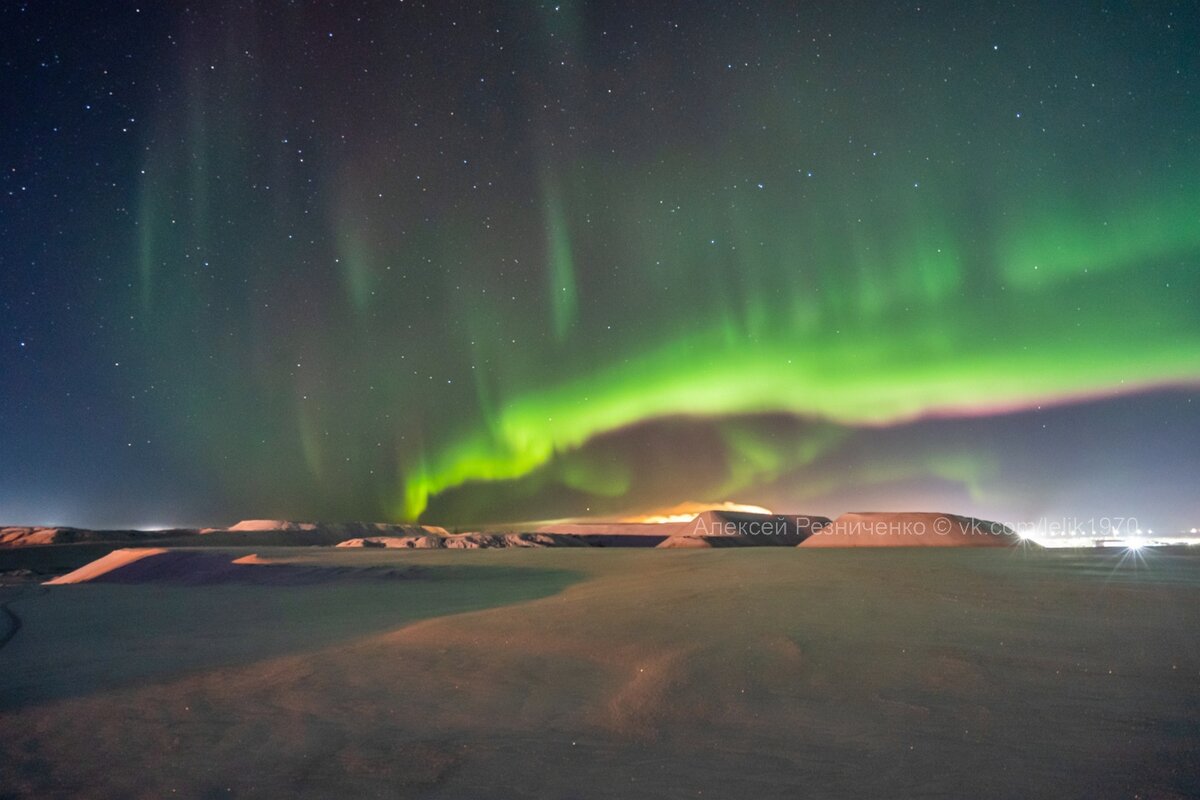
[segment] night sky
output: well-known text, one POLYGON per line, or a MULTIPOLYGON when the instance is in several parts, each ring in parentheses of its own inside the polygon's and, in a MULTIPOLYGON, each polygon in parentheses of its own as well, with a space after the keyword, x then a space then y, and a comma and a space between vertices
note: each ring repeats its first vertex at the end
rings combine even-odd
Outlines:
POLYGON ((544 3, 290 2, 110 3, 8 2, 0 5, 0 522, 135 526, 226 523, 244 517, 473 523, 648 512, 688 501, 756 503, 784 512, 928 507, 1005 519, 1131 517, 1162 531, 1200 526, 1200 14, 1195 3, 544 3))

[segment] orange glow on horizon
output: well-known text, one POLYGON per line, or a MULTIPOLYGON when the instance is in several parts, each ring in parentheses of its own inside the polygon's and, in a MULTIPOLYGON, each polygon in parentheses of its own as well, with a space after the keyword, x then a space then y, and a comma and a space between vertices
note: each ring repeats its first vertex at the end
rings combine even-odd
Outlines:
POLYGON ((773 511, 761 506, 726 501, 719 503, 685 502, 647 514, 623 518, 620 522, 660 524, 684 522, 690 521, 702 512, 711 510, 730 511, 771 515, 773 511))

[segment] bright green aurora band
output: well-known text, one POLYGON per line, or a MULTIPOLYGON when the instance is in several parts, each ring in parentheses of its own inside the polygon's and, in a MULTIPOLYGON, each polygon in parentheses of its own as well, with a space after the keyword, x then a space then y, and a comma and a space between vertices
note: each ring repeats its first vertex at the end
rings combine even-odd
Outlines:
MULTIPOLYGON (((1097 111, 1088 106, 1012 116, 1026 89, 914 88, 905 96, 828 100, 836 73, 812 71, 797 57, 787 82, 715 77, 702 131, 683 110, 654 112, 668 119, 574 138, 542 107, 547 88, 513 90, 514 118, 501 123, 452 93, 422 110, 422 119, 447 119, 415 128, 403 101, 367 116, 371 93, 339 95, 339 75, 311 74, 275 55, 277 72, 304 86, 308 103, 270 119, 257 110, 284 88, 232 57, 244 44, 231 33, 218 49, 195 45, 175 104, 167 103, 146 153, 130 301, 146 369, 182 387, 171 414, 185 443, 223 471, 232 495, 277 497, 318 514, 420 518, 478 521, 491 512, 468 499, 474 487, 500 483, 517 499, 505 514, 539 513, 538 498, 565 488, 565 512, 637 510, 651 499, 629 495, 639 445, 605 442, 629 429, 660 424, 701 425, 725 443, 723 474, 701 486, 675 485, 652 500, 722 499, 813 465, 853 432, 925 418, 986 415, 1200 381, 1200 167, 1190 149, 1127 154, 1124 142, 1137 130, 1081 128, 1097 111), (775 415, 798 420, 785 431, 766 431, 754 421, 775 415), (272 161, 244 143, 289 141, 272 161), (464 145, 486 136, 500 140, 485 158, 464 145), (361 125, 337 127, 356 112, 361 125)), ((601 103, 602 87, 581 77, 567 86, 588 110, 601 103)))
MULTIPOLYGON (((1200 251, 1200 195, 1160 207, 1143 203, 1132 219, 1117 209, 1096 218, 1066 217, 1050 224, 1037 220, 1000 238, 993 257, 996 298, 985 306, 964 302, 963 242, 929 219, 906 221, 907 228, 877 242, 872 235, 847 232, 847 247, 816 241, 773 247, 768 243, 819 234, 816 225, 806 226, 802 210, 762 231, 745 219, 729 252, 707 257, 701 248, 688 259, 724 301, 663 309, 674 317, 674 328, 648 346, 598 366, 587 374, 514 395, 503 404, 481 408, 482 423, 408 470, 399 517, 414 518, 425 509, 429 496, 472 481, 518 479, 600 434, 650 419, 675 415, 710 417, 752 413, 785 412, 850 426, 887 424, 927 415, 988 413, 1104 393, 1194 381, 1200 372, 1200 326, 1186 296, 1200 289, 1192 261, 1200 251), (1150 262, 1163 287, 1128 297, 1123 286, 1150 262), (720 287, 721 274, 738 276, 738 286, 720 287)), ((885 215, 912 216, 897 202, 885 215)))

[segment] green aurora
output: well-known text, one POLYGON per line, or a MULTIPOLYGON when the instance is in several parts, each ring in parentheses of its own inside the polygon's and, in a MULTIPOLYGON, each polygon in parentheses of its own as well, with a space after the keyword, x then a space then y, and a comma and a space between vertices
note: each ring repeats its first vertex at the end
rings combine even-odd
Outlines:
MULTIPOLYGON (((127 303, 143 368, 180 388, 162 423, 221 473, 232 496, 275 497, 316 514, 418 519, 437 498, 462 498, 474 486, 507 485, 535 515, 554 486, 570 491, 563 512, 627 512, 653 504, 630 494, 639 449, 595 450, 608 437, 643 426, 689 419, 718 432, 725 470, 702 487, 666 487, 653 505, 732 496, 818 463, 854 433, 928 418, 978 417, 1200 382, 1200 170, 1191 148, 1167 139, 1132 156, 1124 144, 1141 130, 1130 117, 1087 129, 1100 104, 1085 100, 1041 112, 1023 72, 990 94, 976 88, 1019 68, 1000 56, 946 87, 925 81, 918 48, 878 56, 917 76, 906 98, 852 85, 839 70, 764 40, 781 61, 768 83, 720 69, 707 104, 674 112, 655 129, 636 121, 665 96, 654 71, 617 82, 639 105, 601 123, 604 79, 507 87, 516 117, 453 93, 425 97, 416 129, 402 101, 365 114, 385 86, 338 94, 345 72, 317 73, 277 51, 252 68, 230 55, 258 45, 236 30, 191 42, 176 99, 164 101, 145 151, 127 303), (576 138, 542 101, 563 91, 606 132, 576 138), (801 426, 787 435, 755 428, 755 417, 794 417, 801 426), (335 137, 350 110, 363 123, 335 137), (297 105, 292 84, 303 84, 308 100, 297 105), (483 157, 466 146, 486 137, 483 157)), ((911 469, 975 483, 988 458, 952 453, 911 469)), ((439 519, 477 521, 489 512, 468 502, 438 506, 439 519)), ((565 47, 585 48, 587 21, 578 19, 565 47)), ((765 35, 734 30, 723 43, 731 47, 765 35)), ((1084 43, 1075 54, 1094 67, 1100 57, 1084 43)), ((580 51, 575 60, 596 65, 602 55, 580 51)))
MULTIPOLYGON (((953 302, 962 292, 961 242, 951 237, 908 248, 854 242, 852 252, 809 254, 801 247, 790 253, 731 255, 729 271, 752 285, 786 275, 770 292, 743 292, 744 302, 686 317, 651 346, 608 361, 582 377, 515 394, 506 402, 485 409, 477 427, 406 470, 404 501, 395 511, 402 518, 416 518, 430 496, 467 482, 516 479, 598 435, 646 420, 679 415, 703 417, 784 412, 850 426, 883 425, 930 415, 979 414, 1195 381, 1200 372, 1200 322, 1190 301, 1200 290, 1194 259, 1200 252, 1200 196, 1187 208, 1150 209, 1141 219, 1125 217, 1109 236, 1104 216, 1063 218, 1056 226, 1003 234, 1003 241, 1019 242, 1011 259, 997 258, 990 288, 996 298, 985 306, 953 302), (1149 262, 1162 283, 1130 297, 1125 288, 1149 262), (891 252, 896 263, 862 253, 891 252), (864 277, 856 281, 837 280, 847 273, 864 277), (884 290, 885 275, 896 282, 884 290)), ((912 239, 921 237, 924 227, 907 231, 912 239)))

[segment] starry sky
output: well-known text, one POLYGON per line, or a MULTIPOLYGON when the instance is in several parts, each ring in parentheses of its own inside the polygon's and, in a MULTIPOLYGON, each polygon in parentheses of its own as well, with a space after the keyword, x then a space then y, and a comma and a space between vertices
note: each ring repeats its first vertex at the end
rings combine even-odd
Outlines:
POLYGON ((931 507, 1012 521, 1121 517, 1166 531, 1200 526, 1200 18, 1195 3, 298 2, 6 3, 0 6, 0 466, 0 522, 130 526, 227 523, 243 517, 430 521, 457 526, 586 515, 631 516, 689 501, 755 503, 786 513, 931 507))

